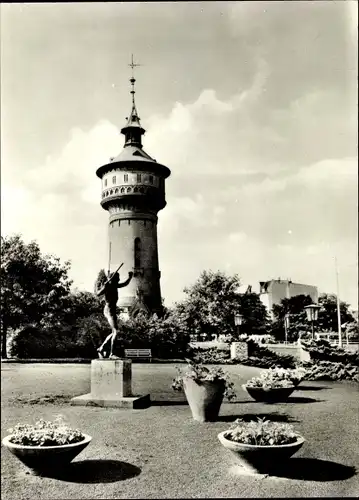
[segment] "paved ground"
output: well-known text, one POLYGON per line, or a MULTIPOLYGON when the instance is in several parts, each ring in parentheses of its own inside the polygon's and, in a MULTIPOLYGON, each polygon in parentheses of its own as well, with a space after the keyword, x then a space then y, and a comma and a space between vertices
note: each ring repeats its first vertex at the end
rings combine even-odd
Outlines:
POLYGON ((93 441, 73 462, 70 475, 59 479, 28 476, 18 461, 6 450, 2 450, 2 496, 4 500, 25 499, 156 498, 199 498, 338 497, 359 496, 359 482, 355 467, 359 470, 358 418, 358 384, 347 382, 304 382, 286 404, 266 405, 252 401, 241 388, 241 384, 260 371, 256 368, 240 366, 229 366, 228 370, 233 376, 239 397, 235 403, 223 404, 218 422, 201 424, 194 421, 181 393, 175 393, 170 389, 171 380, 175 373, 174 365, 156 364, 133 364, 133 389, 136 394, 150 393, 154 402, 151 408, 144 410, 125 410, 72 407, 65 402, 67 397, 89 392, 89 365, 2 364, 2 438, 7 434, 6 429, 18 422, 30 422, 40 417, 51 418, 60 413, 73 425, 93 436, 93 441), (237 417, 252 418, 256 416, 266 416, 271 419, 291 422, 307 440, 302 448, 288 463, 286 470, 281 470, 278 477, 256 477, 239 475, 232 457, 219 443, 216 435, 227 427, 237 417), (64 396, 57 404, 40 404, 43 397, 50 395, 64 396))

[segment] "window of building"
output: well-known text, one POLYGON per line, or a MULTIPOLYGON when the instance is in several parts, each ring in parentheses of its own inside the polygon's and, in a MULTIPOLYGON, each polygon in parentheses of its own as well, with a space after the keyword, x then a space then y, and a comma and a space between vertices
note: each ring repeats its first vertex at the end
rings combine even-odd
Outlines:
POLYGON ((134 267, 137 268, 141 267, 141 242, 140 238, 136 237, 134 243, 134 267))
POLYGON ((115 184, 116 184, 116 176, 113 176, 112 179, 112 183, 115 184))
POLYGON ((107 186, 107 179, 105 179, 104 182, 104 186, 107 186))
POLYGON ((137 182, 141 182, 141 174, 137 174, 137 182))
POLYGON ((153 175, 149 175, 149 183, 153 184, 153 175))
POLYGON ((124 182, 128 182, 128 174, 124 174, 124 182))

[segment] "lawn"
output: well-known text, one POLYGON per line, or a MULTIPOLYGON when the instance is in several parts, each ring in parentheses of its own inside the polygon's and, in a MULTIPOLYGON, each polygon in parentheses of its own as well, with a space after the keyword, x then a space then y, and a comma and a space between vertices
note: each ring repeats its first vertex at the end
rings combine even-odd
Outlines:
POLYGON ((7 434, 6 430, 17 422, 30 422, 41 417, 49 419, 60 413, 74 426, 93 436, 93 442, 75 459, 67 476, 60 478, 42 478, 26 474, 26 469, 6 450, 2 449, 2 496, 4 500, 22 499, 161 498, 198 498, 339 497, 358 496, 359 483, 355 468, 359 468, 358 428, 358 384, 351 382, 303 382, 287 403, 269 405, 253 402, 240 385, 261 370, 239 365, 226 367, 233 377, 238 397, 234 403, 223 403, 218 422, 202 424, 193 421, 183 395, 172 391, 170 382, 175 374, 175 365, 133 363, 133 393, 138 394, 151 393, 152 407, 143 410, 106 409, 91 407, 73 407, 68 404, 69 397, 86 393, 90 390, 90 365, 2 364, 2 438, 7 434), (234 465, 234 459, 219 443, 216 435, 227 427, 236 417, 251 418, 259 416, 292 423, 306 439, 304 446, 288 463, 288 467, 277 477, 257 477, 240 475, 234 465))

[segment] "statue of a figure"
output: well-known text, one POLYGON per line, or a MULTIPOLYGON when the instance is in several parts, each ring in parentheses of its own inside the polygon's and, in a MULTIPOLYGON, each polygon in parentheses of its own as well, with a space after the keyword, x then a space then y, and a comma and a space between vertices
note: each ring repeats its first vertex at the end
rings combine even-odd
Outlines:
POLYGON ((133 276, 133 272, 129 272, 129 276, 127 280, 119 284, 119 278, 120 278, 118 270, 111 274, 108 272, 108 278, 101 288, 97 290, 96 294, 99 296, 104 295, 105 301, 104 314, 110 325, 112 332, 106 338, 102 344, 97 350, 100 358, 108 357, 111 358, 116 358, 113 354, 113 347, 118 331, 118 323, 116 311, 116 306, 118 299, 118 289, 127 286, 130 282, 133 276), (104 355, 109 351, 105 347, 110 341, 110 348, 108 356, 104 355))

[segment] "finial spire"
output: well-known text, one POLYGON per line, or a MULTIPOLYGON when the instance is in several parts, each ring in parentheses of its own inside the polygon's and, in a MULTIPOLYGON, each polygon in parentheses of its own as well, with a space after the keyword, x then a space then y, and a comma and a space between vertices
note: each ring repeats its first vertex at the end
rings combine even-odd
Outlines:
POLYGON ((125 146, 136 146, 142 149, 141 137, 146 131, 141 127, 140 120, 136 107, 135 100, 135 84, 136 80, 134 77, 134 68, 142 65, 134 62, 133 54, 131 54, 131 63, 127 66, 131 67, 132 73, 130 80, 132 88, 130 92, 132 95, 132 109, 130 114, 128 118, 126 118, 127 122, 126 126, 121 129, 121 133, 125 134, 125 146))
POLYGON ((134 77, 134 68, 142 65, 141 64, 135 63, 134 64, 133 54, 131 54, 131 63, 127 66, 131 67, 132 71, 132 75, 130 79, 132 89, 130 92, 132 95, 132 103, 135 104, 134 93, 135 95, 135 84, 136 80, 134 77))

